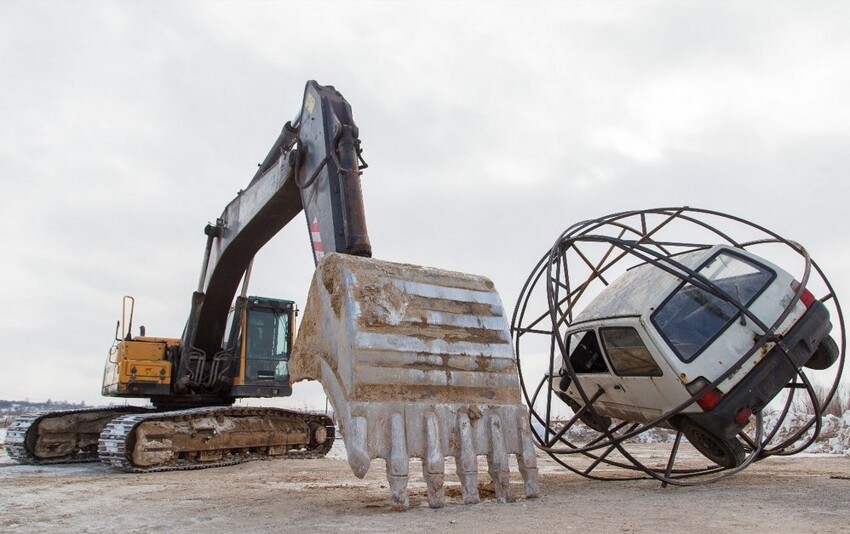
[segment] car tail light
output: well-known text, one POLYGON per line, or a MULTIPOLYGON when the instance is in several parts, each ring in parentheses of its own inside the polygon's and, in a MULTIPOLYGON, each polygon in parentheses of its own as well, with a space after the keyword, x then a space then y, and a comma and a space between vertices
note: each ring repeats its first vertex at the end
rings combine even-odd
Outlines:
MULTIPOLYGON (((800 298, 800 301, 809 309, 814 302, 815 298, 813 294, 809 290, 804 288, 800 298)), ((800 286, 800 282, 793 280, 791 284, 791 288, 795 293, 799 290, 800 286)))
POLYGON ((752 414, 751 410, 748 406, 744 406, 746 407, 741 408, 734 418, 734 422, 739 425, 744 423, 749 420, 749 419, 752 414))
MULTIPOLYGON (((723 400, 723 394, 715 388, 712 388, 700 398, 697 403, 704 411, 708 411, 716 407, 723 400)), ((686 385, 686 389, 694 396, 702 392, 706 389, 710 387, 709 381, 703 377, 700 377, 686 385)))

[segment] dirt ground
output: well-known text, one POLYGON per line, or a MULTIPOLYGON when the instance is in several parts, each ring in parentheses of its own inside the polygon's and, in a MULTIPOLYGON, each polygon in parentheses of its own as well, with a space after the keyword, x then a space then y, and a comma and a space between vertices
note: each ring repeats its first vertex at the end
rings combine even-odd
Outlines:
MULTIPOLYGON (((13 465, 4 455, 0 460, 0 531, 7 532, 339 532, 513 532, 522 531, 629 532, 715 532, 734 531, 803 532, 847 532, 850 524, 850 455, 803 455, 764 460, 728 480, 702 487, 661 487, 658 481, 598 482, 568 472, 543 455, 539 458, 542 498, 499 505, 484 488, 480 505, 462 505, 456 477, 447 472, 447 507, 436 510, 427 508, 419 461, 411 462, 411 510, 404 512, 390 512, 383 463, 375 460, 365 480, 355 478, 342 458, 294 461, 276 460, 208 470, 146 474, 120 474, 98 464, 47 467, 13 465)), ((641 445, 644 458, 665 459, 665 445, 641 445)), ((521 480, 514 469, 513 494, 522 496, 521 480)), ((478 483, 482 486, 489 481, 482 461, 478 483)))

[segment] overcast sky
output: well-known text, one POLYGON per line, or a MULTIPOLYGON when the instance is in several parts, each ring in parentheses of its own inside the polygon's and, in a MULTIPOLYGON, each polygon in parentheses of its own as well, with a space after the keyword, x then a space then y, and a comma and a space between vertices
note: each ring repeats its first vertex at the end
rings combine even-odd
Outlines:
MULTIPOLYGON (((146 324, 149 335, 180 336, 199 272, 204 242, 203 229, 248 182, 285 122, 296 115, 307 79, 336 87, 351 103, 370 167, 362 177, 368 221, 375 257, 489 275, 510 311, 532 266, 564 228, 577 221, 621 210, 680 204, 712 208, 749 218, 805 245, 826 271, 841 296, 850 295, 850 248, 848 244, 850 184, 850 2, 693 3, 295 2, 250 3, 200 2, 0 2, 0 398, 99 402, 102 369, 124 293, 136 296, 136 324, 146 324)), ((255 264, 251 293, 304 301, 313 268, 306 227, 298 218, 263 250, 255 264)), ((316 390, 302 391, 293 403, 317 402, 316 390)))

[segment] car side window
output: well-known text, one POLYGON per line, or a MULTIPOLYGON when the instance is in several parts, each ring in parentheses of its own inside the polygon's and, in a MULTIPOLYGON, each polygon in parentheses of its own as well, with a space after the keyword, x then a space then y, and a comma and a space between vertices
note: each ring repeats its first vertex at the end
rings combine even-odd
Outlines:
POLYGON ((576 374, 603 373, 609 373, 608 367, 603 357, 595 332, 592 330, 588 330, 571 334, 568 339, 569 359, 576 374))
POLYGON ((605 349, 615 373, 621 376, 662 376, 662 371, 658 366, 635 328, 629 327, 604 327, 599 332, 605 349))

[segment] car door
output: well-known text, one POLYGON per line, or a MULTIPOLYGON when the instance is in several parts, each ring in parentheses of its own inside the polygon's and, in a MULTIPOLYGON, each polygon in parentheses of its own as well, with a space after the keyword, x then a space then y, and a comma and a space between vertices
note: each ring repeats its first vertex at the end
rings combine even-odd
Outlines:
MULTIPOLYGON (((670 386, 665 387, 665 381, 678 380, 664 358, 656 358, 657 351, 652 351, 640 331, 639 318, 624 318, 618 321, 607 321, 597 328, 576 332, 568 337, 568 347, 571 363, 588 397, 592 398, 600 388, 603 392, 593 406, 603 415, 628 421, 641 422, 651 421, 675 406, 675 392, 670 386)), ((577 390, 573 384, 569 395, 581 403, 577 390)))

